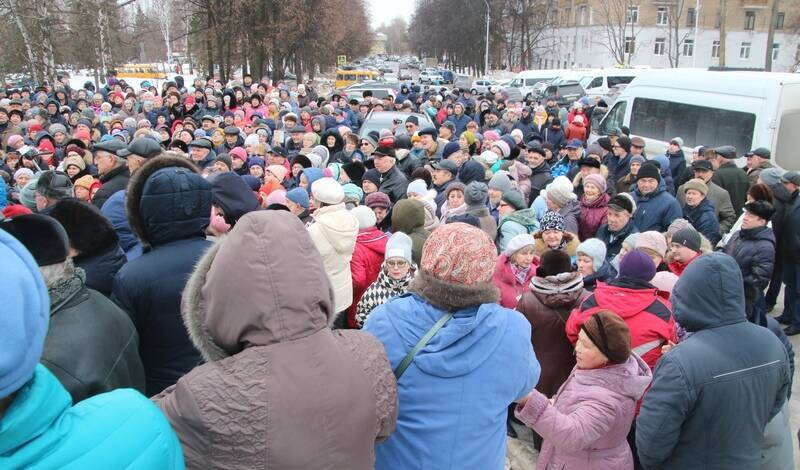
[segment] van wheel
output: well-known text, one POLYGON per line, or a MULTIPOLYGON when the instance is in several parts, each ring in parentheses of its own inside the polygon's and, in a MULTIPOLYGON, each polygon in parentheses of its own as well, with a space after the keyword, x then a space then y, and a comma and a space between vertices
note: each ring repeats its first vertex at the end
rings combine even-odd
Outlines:
POLYGON ((477 90, 474 88, 472 89, 471 90, 471 94, 477 94, 477 90))

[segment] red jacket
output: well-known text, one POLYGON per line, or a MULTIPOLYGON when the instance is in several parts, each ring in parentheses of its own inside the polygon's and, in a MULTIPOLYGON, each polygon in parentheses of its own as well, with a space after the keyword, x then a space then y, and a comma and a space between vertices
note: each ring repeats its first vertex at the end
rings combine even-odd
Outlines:
POLYGON ((672 272, 677 276, 680 277, 683 272, 688 266, 689 264, 700 256, 701 256, 701 253, 697 253, 694 257, 684 264, 674 261, 668 264, 668 269, 672 272))
POLYGON ((591 202, 587 202, 585 197, 580 200, 580 215, 578 236, 580 240, 586 240, 595 236, 599 227, 607 222, 608 206, 608 202, 611 197, 607 194, 602 194, 595 200, 591 202))
POLYGON ((586 129, 584 124, 579 122, 574 122, 569 124, 566 130, 566 138, 569 140, 574 139, 578 139, 582 141, 586 141, 586 129))
POLYGON ((385 255, 385 251, 389 236, 375 227, 360 230, 357 236, 356 243, 350 265, 353 283, 353 301, 347 312, 347 320, 351 328, 357 328, 355 320, 356 307, 362 295, 367 289, 378 277, 385 255))
POLYGON ((510 261, 506 254, 501 254, 497 261, 495 271, 493 277, 493 282, 498 288, 501 294, 500 305, 506 308, 515 309, 519 299, 522 295, 530 291, 530 281, 534 277, 539 260, 535 257, 524 283, 519 283, 512 271, 510 261))
MULTIPOLYGON (((658 339, 665 345, 668 341, 677 342, 675 319, 672 314, 670 302, 658 295, 657 289, 627 286, 625 281, 616 280, 609 284, 598 282, 596 290, 571 312, 566 324, 566 331, 568 339, 575 344, 582 325, 591 315, 601 310, 611 310, 622 318, 631 330, 631 349, 658 339)), ((641 357, 653 370, 662 353, 660 345, 651 349, 641 357)))

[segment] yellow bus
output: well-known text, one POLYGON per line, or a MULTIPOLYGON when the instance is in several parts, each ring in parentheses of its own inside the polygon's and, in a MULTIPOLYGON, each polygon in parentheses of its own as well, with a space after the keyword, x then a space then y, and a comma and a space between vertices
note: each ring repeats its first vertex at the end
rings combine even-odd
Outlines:
POLYGON ((161 80, 166 79, 167 74, 156 65, 150 64, 126 64, 116 68, 117 77, 122 78, 160 79, 161 80))
POLYGON ((351 85, 367 81, 376 80, 380 75, 380 73, 368 70, 337 70, 336 73, 335 89, 343 89, 351 85))

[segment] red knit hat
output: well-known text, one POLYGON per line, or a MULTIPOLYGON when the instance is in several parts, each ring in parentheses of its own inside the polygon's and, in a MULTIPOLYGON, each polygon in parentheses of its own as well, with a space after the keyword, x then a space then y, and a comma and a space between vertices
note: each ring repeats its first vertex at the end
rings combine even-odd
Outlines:
POLYGON ((50 140, 46 139, 44 139, 39 143, 38 148, 38 150, 42 153, 54 153, 55 149, 53 144, 50 140))
POLYGON ((421 268, 422 272, 444 282, 468 286, 490 282, 494 272, 497 255, 495 245, 483 230, 464 223, 454 223, 441 226, 429 236, 424 246, 421 259, 421 268))
POLYGON ((5 207, 2 212, 4 218, 10 218, 21 215, 32 214, 32 211, 26 207, 20 204, 12 204, 5 207))

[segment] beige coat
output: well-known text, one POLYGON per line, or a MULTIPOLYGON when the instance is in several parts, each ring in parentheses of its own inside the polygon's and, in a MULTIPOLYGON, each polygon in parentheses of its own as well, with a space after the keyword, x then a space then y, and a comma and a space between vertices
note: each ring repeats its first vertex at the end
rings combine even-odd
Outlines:
POLYGON ((332 290, 319 257, 299 218, 285 211, 256 211, 243 216, 232 231, 209 250, 199 262, 183 294, 183 317, 192 340, 207 362, 190 371, 173 386, 153 398, 165 414, 181 442, 188 469, 371 469, 374 464, 374 445, 393 433, 398 411, 395 379, 381 342, 369 334, 353 330, 330 331, 327 320, 335 314, 332 290))
POLYGON ((335 311, 340 312, 345 311, 352 303, 353 292, 352 287, 352 276, 350 268, 350 263, 355 246, 359 227, 357 218, 349 212, 343 203, 319 208, 313 213, 314 223, 308 227, 308 232, 314 244, 322 257, 324 267, 334 289, 335 311))

